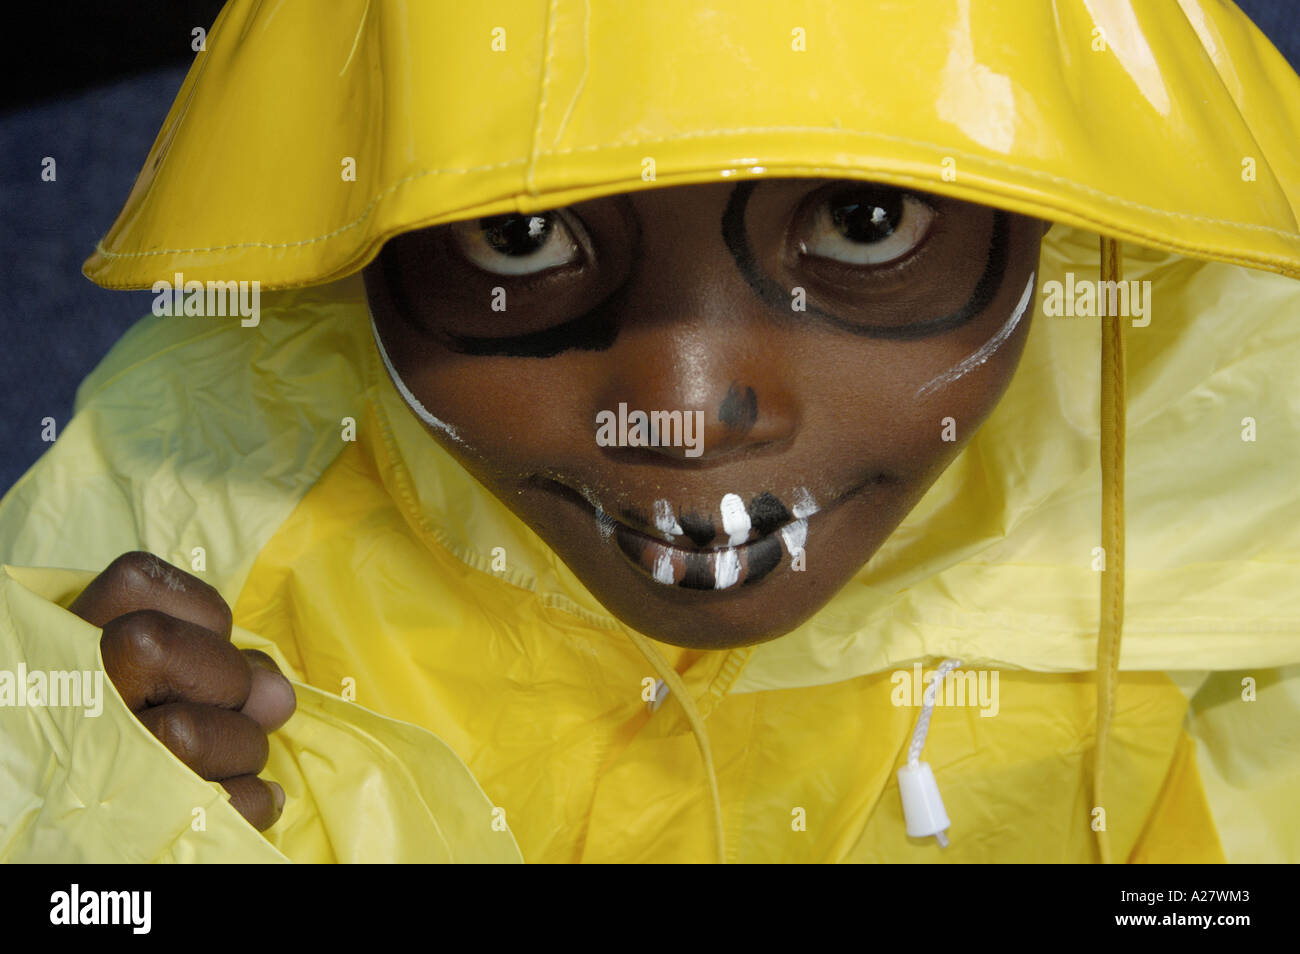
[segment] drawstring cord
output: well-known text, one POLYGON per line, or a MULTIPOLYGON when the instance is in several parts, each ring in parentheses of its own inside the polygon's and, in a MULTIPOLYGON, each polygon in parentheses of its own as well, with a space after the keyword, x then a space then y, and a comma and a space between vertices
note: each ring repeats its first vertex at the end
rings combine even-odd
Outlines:
MULTIPOLYGON (((1100 413, 1100 458, 1102 483, 1101 532, 1104 561, 1100 587, 1100 620, 1097 667, 1096 746, 1094 756, 1094 809, 1102 809, 1100 826, 1094 821, 1102 864, 1113 862, 1109 836, 1106 830, 1104 789, 1106 757, 1112 721, 1115 714, 1124 599, 1124 542, 1125 362, 1124 316, 1112 315, 1102 318, 1100 413)), ((1101 237, 1101 280, 1118 282, 1122 280, 1121 242, 1101 237)))
POLYGON ((909 748, 906 765, 898 770, 897 775, 908 837, 922 838, 934 836, 941 848, 946 848, 948 843, 946 832, 950 825, 930 764, 919 761, 924 746, 938 692, 949 674, 959 663, 958 659, 949 658, 944 660, 933 675, 923 694, 922 711, 918 717, 909 748))
MULTIPOLYGON (((1104 561, 1100 584, 1100 620, 1098 640, 1096 723, 1093 786, 1094 808, 1103 809, 1101 825, 1094 823, 1101 860, 1108 865, 1114 860, 1105 820, 1105 769, 1110 732, 1115 715, 1124 602, 1124 488, 1126 419, 1125 366, 1125 316, 1109 315, 1102 318, 1100 403, 1101 535, 1104 561)), ((931 719, 936 691, 958 660, 944 660, 925 692, 923 708, 914 731, 906 766, 897 771, 909 837, 935 837, 941 846, 947 846, 946 830, 951 827, 929 765, 919 761, 931 719)), ((1100 238, 1100 274, 1103 282, 1122 281, 1122 249, 1119 240, 1100 238)))
MULTIPOLYGON (((683 681, 646 637, 628 627, 625 632, 656 671, 671 693, 677 698, 693 731, 704 762, 713 812, 714 830, 718 864, 726 864, 725 837, 720 797, 714 764, 703 718, 683 681)), ((662 695, 656 685, 656 700, 662 702, 662 695)))
POLYGON ((959 665, 959 660, 949 658, 942 662, 924 691, 922 710, 917 721, 908 753, 908 766, 915 766, 919 764, 919 756, 924 746, 933 711, 938 690, 949 673, 959 665))

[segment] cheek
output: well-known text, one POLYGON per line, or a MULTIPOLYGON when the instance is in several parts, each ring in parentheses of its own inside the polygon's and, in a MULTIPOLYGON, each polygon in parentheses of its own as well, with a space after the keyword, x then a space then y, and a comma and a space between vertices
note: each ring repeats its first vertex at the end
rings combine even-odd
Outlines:
POLYGON ((1027 322, 1036 275, 1031 274, 1014 309, 989 337, 968 354, 931 378, 917 390, 916 397, 922 398, 939 392, 960 381, 968 375, 978 373, 988 365, 1000 361, 999 355, 1004 349, 1011 350, 1010 345, 1017 343, 1016 354, 1024 337, 1020 332, 1020 325, 1027 322))
POLYGON ((827 459, 852 466, 857 463, 904 483, 933 479, 953 459, 995 407, 1015 370, 1027 330, 1028 320, 1024 316, 1008 334, 974 362, 965 363, 997 334, 999 327, 959 340, 913 344, 879 343, 863 346, 853 359, 842 357, 827 372, 818 415, 808 417, 808 424, 825 428, 827 459), (924 386, 938 376, 946 376, 942 384, 926 391, 924 386))
POLYGON ((1003 327, 1005 334, 991 338, 922 385, 913 397, 919 427, 926 435, 937 438, 948 461, 968 442, 997 405, 1008 386, 1018 364, 1028 330, 1028 320, 1022 316, 1013 328, 1003 327))
POLYGON ((532 359, 473 357, 446 353, 428 357, 421 366, 402 373, 410 388, 433 414, 455 429, 458 439, 451 449, 456 456, 473 460, 479 473, 486 471, 504 476, 531 470, 536 462, 581 450, 584 440, 594 442, 594 423, 584 431, 588 416, 584 409, 582 379, 564 355, 551 359, 532 359))

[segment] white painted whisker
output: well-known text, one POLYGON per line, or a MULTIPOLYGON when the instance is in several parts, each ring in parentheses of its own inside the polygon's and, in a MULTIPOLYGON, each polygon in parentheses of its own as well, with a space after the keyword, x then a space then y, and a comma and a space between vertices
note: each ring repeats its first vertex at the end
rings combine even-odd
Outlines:
POLYGON ((406 385, 393 365, 381 339, 373 315, 371 315, 372 332, 381 358, 390 378, 401 396, 421 421, 445 434, 458 443, 464 443, 455 428, 431 414, 406 385))
POLYGON ((615 522, 614 518, 604 511, 598 504, 596 507, 596 517, 599 531, 602 539, 608 541, 612 536, 615 530, 615 522))
POLYGON ((917 390, 915 397, 920 398, 949 385, 987 362, 1016 329, 1030 302, 1037 272, 1031 274, 1014 312, 992 338, 965 359, 937 376, 917 390))
POLYGON ((804 487, 800 487, 795 493, 791 513, 798 520, 804 520, 808 517, 818 512, 818 507, 811 493, 804 487))

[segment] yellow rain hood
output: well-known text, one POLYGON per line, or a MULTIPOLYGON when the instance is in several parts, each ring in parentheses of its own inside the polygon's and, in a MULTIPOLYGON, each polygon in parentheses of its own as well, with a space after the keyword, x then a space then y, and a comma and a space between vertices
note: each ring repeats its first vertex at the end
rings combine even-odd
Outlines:
POLYGON ((88 277, 107 288, 147 287, 180 271, 193 280, 259 280, 266 289, 323 283, 363 268, 389 237, 409 229, 488 214, 556 207, 611 193, 753 175, 861 178, 912 186, 1077 226, 1150 247, 1300 275, 1300 81, 1265 37, 1228 3, 1190 1, 1133 5, 1117 0, 1012 0, 994 5, 951 0, 890 4, 708 3, 598 4, 576 0, 507 0, 491 4, 338 0, 324 17, 315 3, 233 0, 212 27, 117 222, 84 267, 88 277))

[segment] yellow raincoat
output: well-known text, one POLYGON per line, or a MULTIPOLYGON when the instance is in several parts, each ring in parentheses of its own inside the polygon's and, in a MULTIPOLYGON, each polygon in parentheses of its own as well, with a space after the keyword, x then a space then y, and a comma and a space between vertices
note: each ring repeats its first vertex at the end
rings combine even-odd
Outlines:
POLYGON ((326 18, 312 2, 235 0, 222 11, 180 92, 121 216, 85 266, 104 287, 149 287, 157 280, 258 280, 266 292, 255 328, 227 318, 144 318, 80 387, 76 416, 0 508, 0 669, 96 670, 98 631, 63 609, 120 552, 145 548, 208 579, 234 607, 237 644, 266 649, 297 682, 299 711, 273 738, 267 772, 289 796, 283 818, 263 837, 147 732, 109 688, 98 718, 78 708, 0 706, 0 860, 904 861, 1300 861, 1300 825, 1291 806, 1300 775, 1300 418, 1295 371, 1300 354, 1300 80, 1240 11, 1214 0, 768 4, 745 0, 430 2, 339 0, 326 18), (611 193, 751 176, 829 176, 890 182, 1050 219, 1039 281, 1108 277, 1152 281, 1150 323, 1035 315, 1020 368, 993 416, 850 586, 796 632, 754 648, 687 651, 633 633, 600 606, 548 547, 450 458, 410 413, 378 360, 358 273, 388 238, 409 229, 496 213, 547 209, 611 193), (952 820, 949 848, 905 836, 897 779, 919 709, 894 704, 900 674, 948 657, 1000 674, 998 710, 936 707, 925 750, 952 820), (645 705, 641 687, 658 677, 670 691, 659 709, 645 705))

